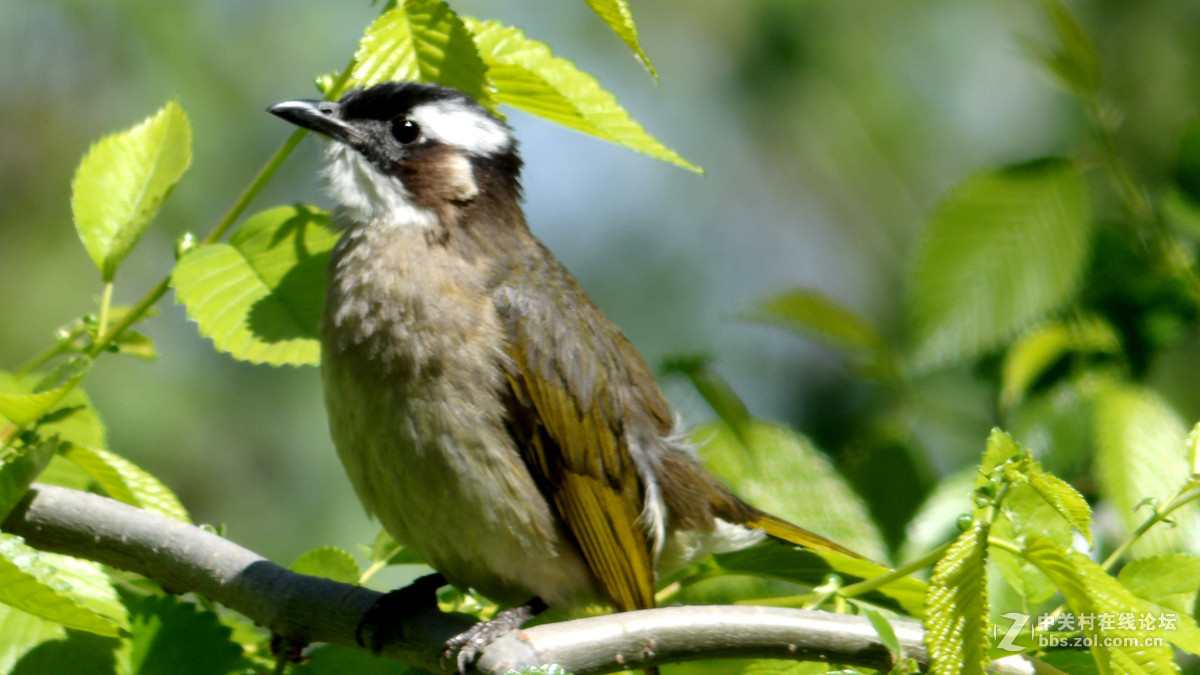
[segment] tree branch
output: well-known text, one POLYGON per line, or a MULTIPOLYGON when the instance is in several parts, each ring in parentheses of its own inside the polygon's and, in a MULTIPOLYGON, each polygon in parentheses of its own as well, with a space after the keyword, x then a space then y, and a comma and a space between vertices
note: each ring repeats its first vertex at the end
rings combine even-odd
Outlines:
MULTIPOLYGON (((237 611, 275 633, 297 642, 323 642, 358 648, 354 633, 364 614, 381 595, 375 591, 289 571, 211 532, 100 496, 53 486, 36 485, 1 525, 4 531, 24 537, 27 543, 39 549, 90 559, 152 578, 173 593, 195 592, 237 611)), ((890 669, 893 658, 865 618, 821 612, 745 606, 690 606, 638 611, 537 626, 504 636, 486 647, 477 665, 482 672, 495 673, 546 663, 559 663, 569 672, 583 674, 685 660, 724 657, 761 657, 832 662, 890 669)), ((427 608, 401 620, 403 640, 384 646, 383 655, 437 672, 448 672, 453 663, 440 657, 443 643, 471 625, 468 619, 427 608)), ((909 622, 892 623, 906 654, 924 665, 926 661, 920 625, 909 622)), ((996 672, 1033 673, 1027 662, 999 663, 996 672)))

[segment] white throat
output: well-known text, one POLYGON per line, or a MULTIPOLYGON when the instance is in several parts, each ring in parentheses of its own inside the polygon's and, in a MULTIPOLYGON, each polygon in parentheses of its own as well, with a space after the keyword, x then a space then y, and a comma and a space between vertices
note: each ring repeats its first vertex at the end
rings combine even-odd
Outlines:
POLYGON ((342 208, 350 222, 406 228, 430 229, 437 225, 437 217, 434 212, 413 202, 411 194, 399 180, 383 173, 357 151, 341 142, 331 141, 326 143, 324 175, 331 195, 342 208))

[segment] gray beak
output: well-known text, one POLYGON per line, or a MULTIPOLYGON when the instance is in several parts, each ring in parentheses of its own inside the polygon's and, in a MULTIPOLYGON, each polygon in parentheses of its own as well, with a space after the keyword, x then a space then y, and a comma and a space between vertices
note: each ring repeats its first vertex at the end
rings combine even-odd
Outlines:
POLYGON ((275 104, 266 110, 271 113, 302 128, 308 129, 353 146, 358 145, 364 140, 359 131, 341 119, 341 108, 338 102, 319 100, 290 100, 275 104))

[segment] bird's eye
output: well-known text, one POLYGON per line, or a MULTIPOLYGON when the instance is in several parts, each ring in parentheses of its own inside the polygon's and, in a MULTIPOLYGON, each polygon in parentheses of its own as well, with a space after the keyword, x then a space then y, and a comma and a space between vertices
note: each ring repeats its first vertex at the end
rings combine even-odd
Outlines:
POLYGON ((420 136, 420 126, 415 122, 410 119, 398 117, 392 121, 391 132, 394 138, 402 144, 410 144, 416 141, 420 136))

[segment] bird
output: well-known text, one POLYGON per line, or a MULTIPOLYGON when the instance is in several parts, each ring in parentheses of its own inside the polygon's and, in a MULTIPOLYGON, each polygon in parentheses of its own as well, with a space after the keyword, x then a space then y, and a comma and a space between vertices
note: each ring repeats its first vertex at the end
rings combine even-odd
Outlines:
POLYGON ((286 100, 267 109, 276 116, 326 137, 322 172, 335 205, 330 223, 342 233, 332 252, 320 332, 322 381, 331 437, 358 498, 394 539, 419 554, 438 573, 416 583, 427 593, 443 584, 474 590, 508 609, 447 643, 461 672, 469 667, 487 641, 520 625, 546 607, 568 607, 601 599, 620 612, 654 607, 656 576, 708 553, 740 549, 769 537, 809 549, 861 557, 825 537, 769 514, 738 498, 704 468, 645 361, 619 329, 595 306, 561 262, 533 235, 523 214, 518 144, 508 123, 462 91, 434 84, 396 81, 349 89, 339 100, 286 100))

